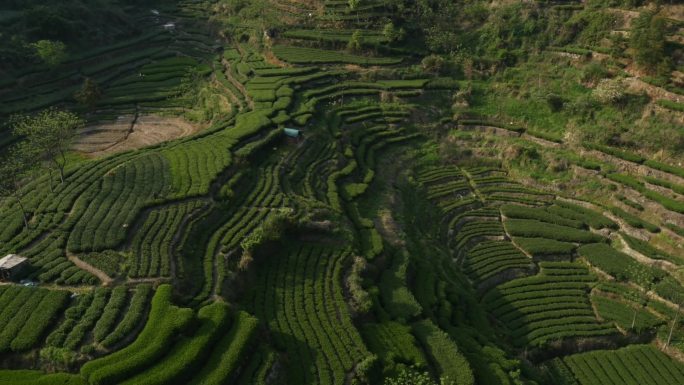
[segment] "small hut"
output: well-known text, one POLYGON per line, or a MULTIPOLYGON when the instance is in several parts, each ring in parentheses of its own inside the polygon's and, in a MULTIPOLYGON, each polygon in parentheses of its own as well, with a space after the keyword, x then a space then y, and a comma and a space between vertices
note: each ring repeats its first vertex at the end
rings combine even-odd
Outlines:
POLYGON ((13 280, 18 278, 25 271, 28 266, 28 259, 15 254, 10 254, 0 259, 0 279, 5 280, 13 280))
POLYGON ((300 130, 292 128, 284 128, 284 132, 286 136, 293 138, 299 138, 300 134, 300 130))

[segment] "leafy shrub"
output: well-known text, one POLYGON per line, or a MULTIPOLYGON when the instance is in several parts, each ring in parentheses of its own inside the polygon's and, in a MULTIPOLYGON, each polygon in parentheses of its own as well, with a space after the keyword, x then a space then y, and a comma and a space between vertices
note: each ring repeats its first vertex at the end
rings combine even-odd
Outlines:
POLYGON ((0 352, 8 352, 11 348, 11 343, 25 324, 32 313, 39 305, 48 292, 48 290, 31 288, 22 288, 24 289, 3 311, 0 318, 0 352))
POLYGON ((476 383, 469 363, 459 350, 454 341, 443 331, 431 321, 426 320, 418 322, 413 325, 413 331, 426 350, 435 361, 440 374, 447 381, 453 381, 457 385, 471 385, 476 383))
POLYGON ((665 377, 664 383, 682 383, 684 376, 681 371, 681 364, 651 345, 632 345, 627 347, 615 350, 599 350, 567 356, 563 359, 581 384, 608 384, 613 382, 611 378, 607 378, 605 373, 619 373, 621 380, 626 384, 640 384, 651 379, 665 377))
POLYGON ((648 176, 643 177, 647 182, 651 184, 656 185, 670 189, 679 194, 684 195, 684 186, 673 182, 648 176))
POLYGON ((367 267, 367 263, 365 259, 355 255, 351 269, 351 270, 346 279, 347 284, 351 297, 351 306, 354 311, 361 314, 368 313, 371 309, 373 304, 370 295, 363 287, 363 279, 362 275, 367 267))
POLYGON ((111 385, 120 383, 125 379, 139 373, 155 363, 162 355, 166 354, 174 339, 189 323, 193 317, 192 310, 179 308, 171 304, 172 287, 168 285, 160 285, 153 299, 149 318, 144 328, 136 340, 130 345, 123 349, 104 357, 86 363, 81 369, 81 373, 90 383, 100 385, 111 385))
POLYGON ((676 111, 684 112, 684 103, 680 103, 664 99, 659 99, 661 100, 657 100, 657 104, 663 107, 671 110, 676 111))
POLYGON ((616 322, 622 329, 627 330, 631 329, 631 324, 635 311, 637 311, 635 328, 638 330, 649 328, 662 324, 664 321, 658 318, 648 311, 642 310, 640 311, 632 305, 605 297, 594 295, 592 301, 595 305, 599 316, 605 320, 616 322))
POLYGON ((649 159, 644 162, 644 166, 645 165, 652 168, 684 178, 684 168, 674 166, 666 164, 649 159))
POLYGON ((111 332, 114 327, 116 321, 125 304, 127 298, 128 290, 127 286, 119 286, 114 289, 106 306, 103 311, 101 316, 95 325, 93 331, 93 338, 96 343, 103 341, 106 336, 111 332))
POLYGON ((279 45, 272 46, 272 49, 274 54, 281 59, 288 62, 298 64, 312 64, 335 63, 344 63, 364 65, 388 65, 401 63, 401 59, 393 58, 366 57, 347 54, 343 52, 323 50, 319 49, 279 45))
POLYGON ((536 220, 510 219, 505 221, 505 226, 510 235, 531 238, 545 238, 554 239, 559 241, 584 243, 601 242, 606 239, 597 234, 569 227, 542 222, 536 220))
POLYGON ((617 197, 616 198, 626 205, 631 207, 637 210, 642 211, 644 210, 644 207, 638 203, 631 200, 624 196, 624 195, 619 194, 615 196, 617 197))
POLYGON ((198 315, 199 326, 196 332, 190 337, 183 337, 177 342, 172 347, 162 360, 155 362, 153 367, 125 381, 121 385, 155 385, 184 382, 193 376, 202 367, 212 350, 214 343, 228 325, 230 319, 228 305, 221 302, 216 302, 200 309, 198 315))
POLYGON ((58 290, 60 291, 50 291, 42 300, 36 309, 31 312, 29 318, 21 329, 11 342, 11 350, 16 351, 20 351, 28 349, 38 344, 40 338, 46 330, 55 319, 61 309, 68 303, 70 292, 58 290))
POLYGON ((258 325, 258 320, 246 313, 241 311, 237 315, 237 317, 230 331, 216 343, 216 346, 211 355, 202 369, 193 375, 193 380, 189 383, 192 385, 214 385, 225 384, 226 382, 235 371, 240 363, 240 359, 244 357, 245 350, 249 348, 250 342, 255 336, 255 331, 258 325))
POLYGON ((521 219, 533 219, 544 222, 581 229, 585 226, 581 221, 567 218, 551 213, 542 208, 538 208, 516 205, 501 205, 501 212, 507 217, 521 219))
POLYGON ((592 92, 592 96, 597 100, 602 103, 607 104, 613 104, 618 102, 622 100, 625 96, 624 90, 624 86, 621 79, 601 79, 596 87, 592 92))
POLYGON ((513 241, 523 249, 534 256, 559 256, 568 255, 572 253, 576 247, 573 243, 562 242, 551 239, 539 238, 528 238, 516 237, 513 241))
POLYGON ((75 350, 81 343, 88 331, 90 331, 101 315, 103 310, 106 305, 110 292, 110 290, 106 288, 99 288, 95 290, 95 294, 89 307, 78 321, 78 322, 67 336, 64 343, 64 347, 71 350, 75 350))
POLYGON ((653 233, 657 233, 661 231, 659 227, 648 222, 619 208, 615 207, 610 207, 609 210, 611 212, 622 219, 632 227, 645 229, 653 233))
POLYGON ((411 333, 411 327, 392 321, 380 323, 368 323, 362 326, 361 332, 369 346, 370 350, 378 353, 380 358, 390 366, 394 363, 412 364, 420 368, 427 367, 427 361, 415 338, 411 333))
POLYGON ((409 267, 409 260, 407 252, 399 252, 394 255, 392 266, 381 276, 380 287, 384 306, 388 313, 396 319, 404 320, 409 320, 421 313, 422 308, 413 295, 407 288, 407 271, 409 267))
POLYGON ((558 112, 562 110, 565 103, 565 102, 564 98, 559 95, 553 93, 549 93, 546 97, 546 101, 549 107, 552 112, 558 112))
MULTIPOLYGON (((636 271, 635 267, 639 265, 636 261, 629 256, 616 250, 607 244, 602 243, 584 245, 578 248, 578 254, 587 259, 589 263, 597 267, 603 271, 622 281, 629 280, 635 282, 639 282, 635 277, 636 271)), ((666 275, 662 270, 652 270, 653 278, 661 278, 666 275)))
POLYGON ((110 334, 105 337, 101 343, 104 347, 110 347, 119 342, 132 332, 135 328, 144 319, 147 302, 152 291, 152 286, 144 284, 142 285, 138 285, 131 299, 130 304, 123 319, 110 334))
POLYGON ((595 229, 600 229, 604 228, 617 229, 618 225, 610 219, 595 211, 578 205, 559 200, 558 200, 546 210, 557 215, 572 219, 579 220, 585 223, 595 229))
POLYGON ((42 371, 36 370, 0 370, 0 385, 87 385, 87 383, 81 376, 67 373, 46 374, 42 371))

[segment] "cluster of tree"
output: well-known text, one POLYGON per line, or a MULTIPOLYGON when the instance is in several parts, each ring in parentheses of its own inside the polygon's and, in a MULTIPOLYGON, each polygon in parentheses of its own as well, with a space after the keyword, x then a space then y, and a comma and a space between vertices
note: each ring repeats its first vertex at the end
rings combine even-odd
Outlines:
POLYGON ((654 11, 646 11, 633 20, 630 35, 630 46, 634 61, 642 68, 650 73, 668 77, 672 67, 672 59, 667 55, 666 48, 666 42, 667 22, 654 11))
POLYGON ((72 140, 78 129, 84 126, 84 121, 72 112, 54 108, 50 108, 32 116, 16 116, 11 119, 14 134, 25 139, 10 149, 0 161, 0 197, 14 199, 22 212, 25 226, 29 227, 29 215, 22 199, 22 189, 36 169, 40 167, 48 172, 50 190, 54 190, 53 172, 59 175, 60 183, 64 183, 65 169, 67 162, 67 155, 72 140))
MULTIPOLYGON (((388 30, 393 29, 395 24, 406 30, 411 38, 421 40, 430 52, 451 57, 468 57, 476 61, 495 63, 499 67, 512 66, 531 53, 540 51, 547 47, 572 45, 584 47, 599 47, 607 40, 611 40, 616 55, 622 56, 627 48, 638 65, 649 73, 663 76, 668 75, 673 66, 665 38, 668 32, 668 22, 660 16, 658 8, 643 12, 641 16, 632 21, 629 40, 613 32, 621 26, 620 18, 614 13, 601 11, 602 4, 593 3, 580 12, 559 12, 537 3, 521 3, 487 6, 485 2, 455 2, 447 0, 429 0, 414 2, 399 0, 386 0, 386 4, 393 10, 394 23, 388 30)), ((628 1, 625 6, 637 5, 638 1, 628 1)))
POLYGON ((18 68, 39 61, 52 65, 57 64, 65 59, 66 47, 78 48, 84 46, 92 47, 97 44, 108 44, 120 38, 132 36, 140 32, 140 26, 124 11, 124 7, 129 4, 140 5, 141 1, 126 0, 63 0, 58 2, 47 0, 8 0, 2 2, 2 9, 11 11, 12 17, 6 18, 0 26, 0 61, 10 66, 2 69, 18 68))

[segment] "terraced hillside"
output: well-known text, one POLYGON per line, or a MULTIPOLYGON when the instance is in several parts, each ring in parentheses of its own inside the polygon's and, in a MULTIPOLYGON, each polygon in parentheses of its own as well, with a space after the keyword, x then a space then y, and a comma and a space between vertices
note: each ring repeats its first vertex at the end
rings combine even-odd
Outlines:
MULTIPOLYGON (((229 384, 680 384, 684 377, 683 272, 684 258, 684 146, 629 146, 639 129, 616 130, 604 138, 587 127, 617 125, 640 114, 638 125, 668 132, 674 141, 682 139, 681 111, 664 118, 660 100, 636 92, 605 103, 599 79, 580 78, 578 70, 611 81, 624 77, 643 81, 617 51, 598 55, 603 40, 588 37, 630 28, 628 21, 599 23, 586 14, 610 15, 629 11, 593 4, 495 4, 490 8, 413 2, 277 0, 246 2, 182 0, 129 5, 112 1, 139 32, 114 36, 107 44, 73 53, 54 65, 31 62, 1 70, 0 113, 0 163, 0 256, 16 254, 26 258, 25 269, 0 285, 0 385, 229 384), (47 152, 25 155, 32 138, 14 129, 17 114, 32 115, 49 107, 73 112, 84 119, 60 159, 65 163, 62 178, 47 152), (512 36, 539 36, 553 21, 580 31, 564 41, 507 41, 512 36), (497 40, 496 54, 479 50, 497 40), (468 13, 455 19, 455 7, 468 13), (462 31, 447 28, 457 20, 462 31), (483 47, 468 45, 476 37, 483 47)), ((11 2, 4 25, 17 26, 26 11, 11 2)), ((668 40, 677 36, 680 22, 668 17, 668 40)))

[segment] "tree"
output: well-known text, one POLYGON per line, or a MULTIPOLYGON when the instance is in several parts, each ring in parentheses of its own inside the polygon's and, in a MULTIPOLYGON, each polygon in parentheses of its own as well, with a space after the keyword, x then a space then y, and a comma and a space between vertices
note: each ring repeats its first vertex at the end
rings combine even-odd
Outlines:
POLYGON ((438 55, 433 54, 428 56, 427 56, 422 59, 421 63, 423 70, 430 73, 437 74, 442 70, 445 64, 444 58, 438 55))
POLYGON ((65 44, 59 41, 44 40, 40 40, 35 43, 31 44, 39 58, 50 67, 55 67, 64 61, 67 56, 65 44))
MULTIPOLYGON (((51 175, 53 168, 59 170, 60 182, 64 183, 64 170, 66 163, 66 155, 72 140, 78 129, 84 127, 84 121, 72 112, 50 107, 34 116, 20 116, 12 118, 15 136, 24 136, 27 140, 27 146, 46 164, 51 175)), ((52 177, 49 183, 52 189, 52 177)))
POLYGON ((389 42, 393 42, 397 40, 398 38, 398 32, 395 27, 393 23, 390 21, 383 27, 383 35, 389 42))
POLYGON ((357 23, 359 20, 358 11, 357 10, 361 2, 361 0, 348 0, 348 5, 351 11, 357 11, 356 13, 357 17, 357 23))
POLYGON ((634 310, 633 318, 630 329, 634 330, 636 323, 637 315, 640 307, 646 307, 648 299, 648 293, 653 283, 654 275, 652 269, 638 262, 635 262, 628 267, 627 272, 632 282, 638 286, 638 290, 631 295, 631 299, 638 303, 638 306, 634 310))
POLYGON ((592 92, 592 96, 598 101, 605 104, 611 104, 616 103, 620 101, 625 97, 624 88, 625 88, 623 84, 622 79, 601 79, 595 89, 592 92))
POLYGON ((663 18, 656 16, 655 12, 651 11, 647 11, 642 13, 639 17, 633 20, 630 35, 630 45, 635 62, 644 69, 652 73, 658 72, 659 68, 666 61, 665 42, 666 23, 663 18))
POLYGON ((447 378, 441 378, 439 383, 435 382, 428 373, 416 367, 405 368, 404 366, 398 376, 385 378, 384 385, 443 385, 451 383, 447 378))
POLYGON ((28 213, 24 204, 20 191, 29 173, 35 168, 35 156, 30 147, 24 144, 19 144, 11 149, 0 161, 0 197, 7 198, 13 198, 17 203, 20 209, 25 228, 29 228, 28 217, 28 213))
POLYGON ((349 41, 347 45, 347 49, 350 51, 357 51, 361 49, 361 42, 362 38, 361 33, 359 30, 355 30, 351 36, 349 41))
POLYGON ((74 97, 79 103, 92 109, 94 108, 97 102, 101 97, 102 93, 99 87, 95 81, 88 77, 86 77, 83 85, 81 89, 75 93, 74 97))
POLYGON ((563 97, 554 93, 550 93, 546 95, 546 100, 549 107, 552 112, 559 112, 563 108, 565 101, 563 97))
POLYGON ((675 328, 678 323, 682 307, 684 304, 684 296, 680 288, 672 288, 670 294, 668 295, 677 306, 677 309, 673 318, 665 345, 665 349, 670 345, 675 328))
POLYGON ((295 220, 294 211, 291 209, 280 209, 265 219, 259 227, 258 227, 241 241, 240 245, 243 251, 241 258, 238 264, 238 269, 244 271, 248 269, 254 258, 254 253, 256 249, 264 243, 277 240, 281 237, 288 227, 292 226, 295 220))

